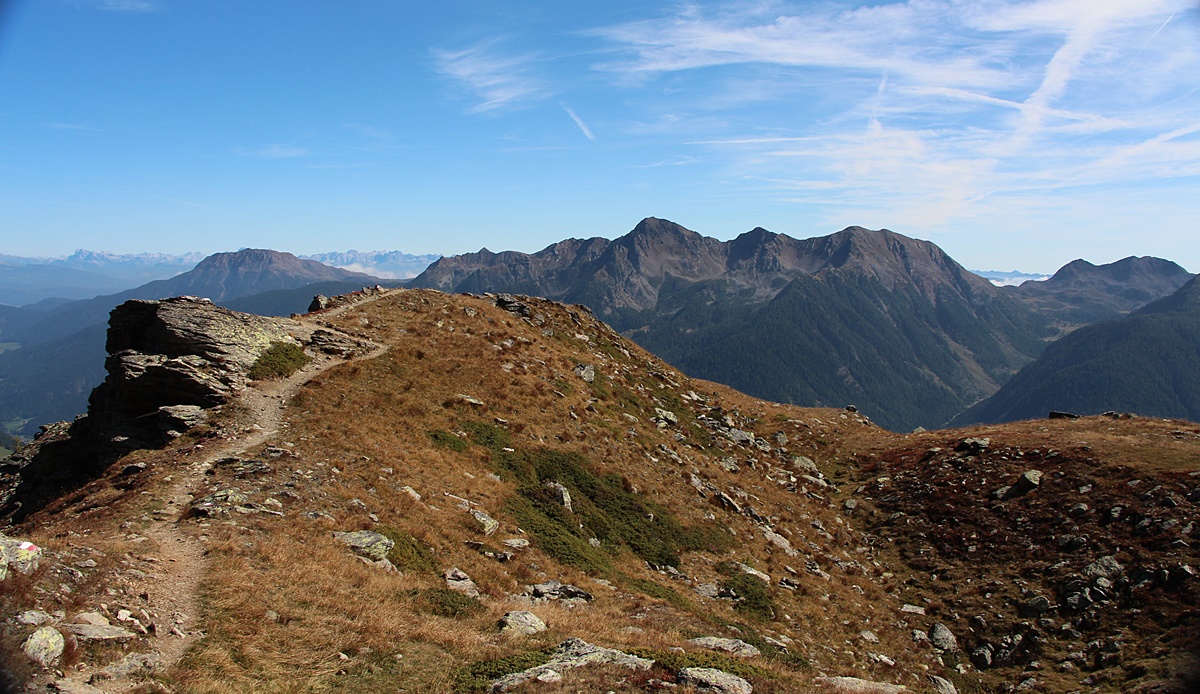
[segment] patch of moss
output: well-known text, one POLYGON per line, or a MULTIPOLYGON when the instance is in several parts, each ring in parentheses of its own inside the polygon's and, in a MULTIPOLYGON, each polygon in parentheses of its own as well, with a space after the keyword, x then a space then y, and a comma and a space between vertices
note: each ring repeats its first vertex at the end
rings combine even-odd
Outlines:
POLYGON ((468 446, 468 442, 451 433, 444 430, 434 430, 427 432, 434 445, 447 448, 457 452, 461 452, 466 450, 468 446))
POLYGON ((750 664, 745 659, 730 655, 711 651, 676 652, 637 648, 625 650, 629 654, 653 660, 659 665, 673 673, 677 673, 682 669, 692 667, 714 668, 743 678, 776 679, 774 673, 750 664))
POLYGON ((504 676, 544 664, 551 659, 556 649, 552 646, 539 650, 514 654, 503 658, 481 661, 466 665, 455 674, 452 691, 463 694, 472 694, 489 690, 491 682, 504 676))
POLYGON ((508 431, 501 427, 491 423, 476 421, 469 421, 463 424, 472 442, 498 453, 511 445, 511 436, 508 431))
POLYGON ((623 582, 625 587, 651 597, 663 600, 682 610, 689 611, 694 607, 692 603, 679 593, 668 586, 664 586, 648 579, 630 578, 623 582))
POLYGON ((485 609, 482 603, 476 599, 446 588, 431 588, 419 592, 416 599, 417 606, 420 611, 434 615, 449 618, 459 618, 471 616, 480 613, 485 609))
POLYGON ((307 364, 311 359, 304 351, 302 346, 293 342, 274 341, 258 356, 248 373, 249 378, 256 380, 288 377, 307 364))
POLYGON ((730 562, 722 562, 717 568, 720 573, 724 574, 725 578, 720 581, 721 586, 734 592, 738 597, 734 606, 735 610, 741 613, 758 619, 769 620, 773 619, 775 615, 775 608, 769 587, 760 579, 752 575, 744 573, 730 562))
POLYGON ((437 572, 437 566, 431 550, 423 545, 414 537, 408 533, 390 526, 382 526, 376 531, 392 540, 394 544, 387 557, 392 564, 402 571, 413 571, 431 573, 437 572))
POLYGON ((684 527, 668 509, 633 491, 627 480, 619 475, 600 473, 581 455, 547 448, 529 451, 503 452, 492 460, 499 471, 522 484, 518 491, 520 501, 512 502, 510 510, 526 530, 533 533, 543 548, 561 560, 588 570, 607 569, 611 566, 603 553, 590 545, 589 540, 596 538, 607 553, 615 554, 626 548, 651 564, 678 566, 681 552, 701 549, 719 551, 731 542, 716 526, 684 527), (544 485, 553 481, 566 487, 571 495, 573 511, 566 511, 558 494, 544 485))

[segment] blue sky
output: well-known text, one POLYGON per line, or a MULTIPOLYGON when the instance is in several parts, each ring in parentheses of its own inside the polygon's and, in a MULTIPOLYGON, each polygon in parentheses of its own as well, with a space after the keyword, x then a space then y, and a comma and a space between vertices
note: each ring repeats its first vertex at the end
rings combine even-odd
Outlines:
POLYGON ((59 255, 81 247, 107 251, 213 252, 251 246, 305 253, 353 248, 456 253, 486 248, 534 251, 565 237, 619 236, 647 216, 663 217, 723 240, 758 226, 800 238, 828 234, 854 223, 934 240, 969 268, 1050 271, 1077 257, 1105 263, 1129 255, 1158 255, 1200 272, 1200 9, 1193 0, 915 0, 904 2, 571 3, 528 0, 389 1, 0 0, 0 142, 0 254, 59 255))

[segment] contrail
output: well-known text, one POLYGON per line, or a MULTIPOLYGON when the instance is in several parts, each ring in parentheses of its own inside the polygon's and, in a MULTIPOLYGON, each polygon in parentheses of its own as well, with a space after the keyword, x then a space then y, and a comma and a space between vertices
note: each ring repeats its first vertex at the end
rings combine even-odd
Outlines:
POLYGON ((1128 68, 1142 53, 1175 16, 1173 12, 1141 47, 1130 60, 1114 77, 1110 83, 1110 86, 1123 75, 1128 68))
POLYGON ((562 106, 566 112, 579 128, 584 135, 590 140, 594 141, 595 137, 585 122, 569 107, 564 104, 562 106))

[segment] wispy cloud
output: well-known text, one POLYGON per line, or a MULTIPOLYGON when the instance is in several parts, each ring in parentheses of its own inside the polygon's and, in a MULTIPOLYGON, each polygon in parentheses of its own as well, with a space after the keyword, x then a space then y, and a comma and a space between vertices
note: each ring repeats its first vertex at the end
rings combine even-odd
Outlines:
POLYGON ((45 127, 54 130, 86 131, 91 132, 96 132, 95 128, 85 125, 76 123, 56 122, 45 123, 45 127))
POLYGON ((544 82, 534 76, 530 70, 535 56, 503 53, 499 40, 488 40, 460 50, 432 49, 436 70, 460 88, 466 90, 476 103, 469 109, 473 112, 485 112, 509 107, 546 96, 550 90, 544 82))
POLYGON ((1200 8, 1190 0, 1036 0, 909 0, 849 9, 828 3, 744 2, 685 7, 667 16, 589 31, 612 46, 611 57, 593 67, 627 89, 631 83, 646 91, 666 84, 680 95, 670 105, 682 123, 706 118, 715 125, 705 136, 690 132, 686 144, 703 147, 727 163, 721 180, 741 182, 731 194, 761 195, 820 207, 839 220, 868 211, 917 228, 945 227, 991 214, 1016 200, 1023 209, 1038 209, 1040 197, 1082 187, 1133 186, 1200 174, 1200 128, 1194 75, 1200 73, 1200 8), (755 104, 736 98, 713 98, 713 93, 740 79, 757 83, 755 104))
POLYGON ((246 157, 259 158, 278 159, 295 158, 307 156, 310 152, 307 149, 290 145, 272 143, 256 149, 242 148, 238 148, 234 150, 236 154, 246 157))
POLYGON ((567 114, 574 122, 584 136, 593 141, 596 139, 590 128, 588 126, 576 113, 572 108, 562 103, 562 107, 567 114))

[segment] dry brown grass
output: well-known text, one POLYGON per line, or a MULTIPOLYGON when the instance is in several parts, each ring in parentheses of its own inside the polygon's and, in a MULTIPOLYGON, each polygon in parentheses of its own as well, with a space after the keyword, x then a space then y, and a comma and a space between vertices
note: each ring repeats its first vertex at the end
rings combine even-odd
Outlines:
MULTIPOLYGON (((875 536, 869 500, 848 516, 840 504, 873 476, 873 459, 896 449, 917 451, 966 435, 994 436, 1024 447, 1088 447, 1111 464, 1195 470, 1196 444, 1171 432, 1196 425, 1142 421, 1035 422, 954 432, 897 436, 843 411, 782 406, 756 400, 716 384, 690 380, 574 308, 533 302, 542 323, 528 323, 480 298, 401 290, 330 319, 337 327, 389 346, 381 357, 342 365, 314 379, 287 405, 285 430, 270 443, 292 453, 270 461, 271 474, 238 481, 221 470, 207 480, 210 487, 237 486, 259 503, 270 497, 283 503, 285 517, 257 514, 182 524, 185 533, 208 537, 201 620, 206 635, 163 680, 178 691, 451 691, 456 673, 471 663, 532 651, 575 637, 618 648, 668 651, 699 635, 789 639, 791 653, 810 664, 782 658, 755 661, 773 675, 755 682, 756 692, 804 691, 815 675, 852 675, 922 688, 925 671, 944 672, 931 649, 913 644, 910 631, 955 618, 947 589, 907 565, 893 545, 875 536), (595 472, 620 474, 629 488, 667 508, 687 527, 713 520, 732 532, 731 548, 684 553, 679 569, 691 579, 683 582, 648 567, 628 549, 610 556, 614 569, 604 576, 559 563, 504 511, 519 484, 498 466, 498 452, 469 441, 472 422, 502 426, 516 450, 548 449, 582 456, 595 472), (840 489, 808 488, 812 496, 778 483, 792 473, 784 457, 716 438, 696 419, 707 407, 681 397, 692 390, 768 442, 785 433, 788 452, 811 457, 840 489), (429 549, 439 571, 389 574, 359 561, 331 536, 333 531, 384 527, 410 535, 429 549), (589 606, 571 609, 552 603, 531 607, 550 627, 531 639, 500 636, 494 624, 505 611, 529 607, 517 595, 525 585, 550 578, 579 585, 597 596, 589 606), (775 618, 764 621, 737 611, 729 600, 700 598, 694 585, 725 580, 718 566, 725 561, 741 561, 771 574, 775 618), (444 586, 440 571, 453 566, 468 572, 483 591, 481 611, 455 619, 434 616, 422 609, 421 591, 444 586), (800 554, 792 557, 765 540, 759 524, 700 497, 690 482, 693 475, 761 512, 800 554), (480 541, 492 552, 513 536, 532 540, 533 546, 502 564, 465 544, 480 541), (485 538, 457 499, 465 499, 502 523, 495 537, 485 538), (677 413, 681 425, 659 429, 652 421, 657 406, 677 413), (435 442, 434 431, 465 436, 461 452, 435 442), (594 364, 598 378, 590 385, 571 373, 578 363, 594 364), (917 619, 897 611, 904 602, 921 603, 930 615, 917 619), (728 473, 716 461, 735 456, 741 470, 728 473), (658 598, 630 587, 649 580, 658 598), (794 592, 777 586, 784 576, 799 584, 794 592), (873 631, 880 643, 863 642, 863 630, 873 631), (463 400, 460 393, 484 401, 482 407, 463 400), (419 503, 402 488, 419 491, 419 503), (895 660, 886 666, 873 653, 895 660)), ((114 560, 155 549, 129 539, 164 487, 163 477, 201 441, 192 439, 167 452, 137 454, 152 467, 136 487, 122 488, 109 476, 40 517, 35 535, 55 551, 68 551, 74 534, 90 528, 88 543, 114 560)), ((582 670, 548 691, 643 690, 647 682, 626 673, 582 670)), ((72 593, 79 608, 104 599, 104 571, 72 593)))

